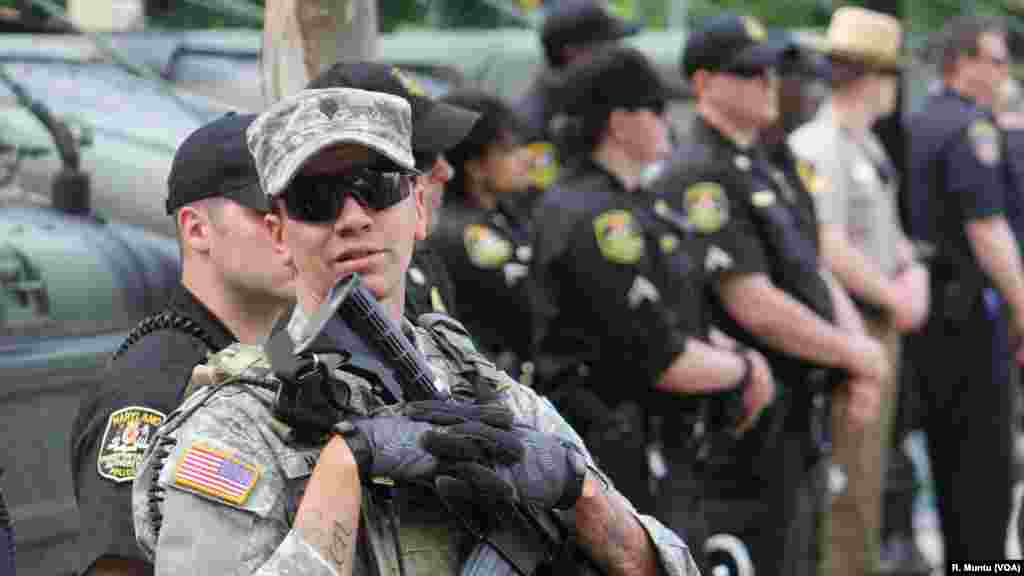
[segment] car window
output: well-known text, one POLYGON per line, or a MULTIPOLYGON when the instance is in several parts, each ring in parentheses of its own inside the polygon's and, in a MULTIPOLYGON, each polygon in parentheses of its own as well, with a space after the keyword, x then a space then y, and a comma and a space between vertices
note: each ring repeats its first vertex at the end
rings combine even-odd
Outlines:
POLYGON ((33 98, 41 100, 58 116, 74 117, 98 130, 132 133, 139 140, 149 140, 173 147, 205 120, 214 118, 223 111, 193 100, 184 106, 162 91, 153 82, 131 75, 126 71, 111 64, 99 62, 41 61, 4 61, 0 59, 7 72, 26 89, 33 98))
POLYGON ((202 95, 251 110, 258 111, 264 107, 264 99, 261 87, 262 79, 258 57, 254 54, 228 54, 200 51, 195 52, 178 52, 166 73, 168 79, 184 89, 193 91, 202 95))

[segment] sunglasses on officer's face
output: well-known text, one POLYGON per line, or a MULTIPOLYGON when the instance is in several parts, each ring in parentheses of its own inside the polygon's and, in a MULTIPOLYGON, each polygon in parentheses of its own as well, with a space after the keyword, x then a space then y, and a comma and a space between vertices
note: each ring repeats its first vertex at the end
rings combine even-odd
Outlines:
POLYGON ((412 188, 410 178, 398 172, 383 172, 363 168, 339 174, 297 175, 283 195, 284 204, 288 214, 294 220, 311 223, 323 223, 335 221, 340 215, 346 200, 350 195, 364 207, 376 210, 381 210, 391 207, 409 196, 412 188))

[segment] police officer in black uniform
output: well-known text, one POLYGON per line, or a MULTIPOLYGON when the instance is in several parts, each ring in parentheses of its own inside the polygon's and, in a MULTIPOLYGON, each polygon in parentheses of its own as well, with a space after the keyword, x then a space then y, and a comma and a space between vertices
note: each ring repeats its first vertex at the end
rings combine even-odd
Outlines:
POLYGON ((431 240, 445 260, 459 296, 459 316, 482 349, 504 370, 514 377, 520 377, 531 350, 531 285, 528 274, 532 253, 528 217, 515 207, 521 196, 532 193, 529 159, 522 137, 522 125, 512 109, 498 97, 474 89, 462 89, 445 95, 441 101, 480 113, 480 118, 465 139, 446 153, 456 173, 445 189, 445 202, 437 231, 431 240))
POLYGON ((647 59, 633 48, 611 48, 571 71, 566 112, 580 117, 589 154, 540 199, 534 213, 534 274, 538 287, 538 351, 535 356, 539 386, 580 433, 604 469, 639 510, 652 512, 691 543, 701 540, 690 519, 694 513, 694 491, 687 488, 693 423, 699 422, 695 396, 733 393, 740 414, 727 425, 747 429, 774 395, 774 382, 762 355, 711 343, 700 295, 703 274, 697 242, 692 237, 687 217, 649 195, 641 186, 644 168, 670 154, 664 109, 674 94, 663 85, 647 59), (574 97, 579 94, 603 94, 600 102, 574 97))
MULTIPOLYGON (((540 35, 546 66, 538 75, 528 90, 514 106, 524 123, 525 138, 529 145, 535 161, 535 185, 541 190, 546 190, 557 176, 560 163, 565 163, 569 155, 565 141, 560 135, 559 126, 552 122, 558 117, 559 106, 554 95, 559 89, 564 71, 575 62, 584 62, 604 45, 617 42, 639 32, 642 28, 638 23, 628 22, 609 13, 604 3, 599 0, 561 0, 553 5, 545 18, 540 35)), ((590 100, 593 95, 580 95, 590 100)))
POLYGON ((85 394, 73 429, 71 467, 80 516, 78 574, 146 574, 152 571, 138 550, 132 525, 130 490, 136 467, 156 430, 178 403, 195 366, 213 353, 235 341, 261 343, 293 296, 290 263, 273 251, 263 220, 268 205, 245 141, 245 130, 256 116, 230 114, 196 130, 178 147, 168 182, 167 212, 175 217, 182 254, 182 278, 165 310, 140 322, 114 356, 101 386, 85 394))
MULTIPOLYGON (((437 210, 440 206, 445 185, 453 176, 453 170, 444 153, 466 137, 478 117, 477 113, 435 100, 406 72, 397 67, 366 61, 342 61, 332 65, 306 87, 311 89, 334 88, 353 88, 396 95, 408 100, 412 106, 413 128, 413 151, 417 167, 423 173, 416 178, 416 191, 426 212, 429 237, 437 224, 437 210)), ((428 242, 419 242, 416 247, 407 273, 406 292, 406 315, 413 319, 424 313, 441 312, 455 316, 455 288, 444 261, 428 242)))
POLYGON ((922 409, 947 561, 959 561, 974 558, 1003 558, 1008 516, 1011 506, 1011 372, 1024 355, 1006 345, 1001 332, 1024 333, 1024 275, 1018 243, 1008 222, 1018 194, 1005 154, 1005 140, 990 111, 998 90, 1008 78, 1009 61, 1004 24, 999 21, 969 16, 952 21, 944 32, 941 59, 943 90, 930 97, 921 113, 910 121, 909 188, 911 212, 910 235, 935 247, 931 270, 932 312, 915 351, 922 377, 922 409))
POLYGON ((679 211, 685 211, 693 228, 706 243, 702 259, 694 263, 707 275, 708 295, 714 323, 738 342, 763 349, 779 386, 780 396, 758 424, 735 445, 702 458, 698 467, 704 499, 701 503, 710 529, 737 538, 750 559, 757 573, 807 575, 817 572, 817 517, 824 496, 822 454, 828 447, 821 433, 828 429, 827 390, 835 372, 845 372, 855 418, 871 418, 877 411, 878 382, 884 377, 885 355, 879 343, 866 336, 859 315, 840 286, 819 268, 817 224, 809 192, 824 184, 809 165, 797 163, 789 153, 777 164, 758 140, 759 132, 776 121, 778 113, 776 68, 794 53, 791 43, 769 41, 763 26, 754 19, 726 13, 715 17, 688 37, 681 65, 697 98, 697 112, 686 139, 653 190, 679 211))

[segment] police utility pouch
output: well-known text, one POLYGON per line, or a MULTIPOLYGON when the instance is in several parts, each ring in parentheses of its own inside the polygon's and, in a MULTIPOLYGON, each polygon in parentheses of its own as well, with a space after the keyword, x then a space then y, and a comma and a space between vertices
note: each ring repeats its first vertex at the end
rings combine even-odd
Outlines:
MULTIPOLYGON (((309 321, 305 332, 291 350, 292 357, 308 356, 313 353, 334 352, 353 357, 351 350, 362 350, 373 356, 365 361, 376 367, 378 379, 397 401, 451 400, 450 390, 433 376, 433 372, 426 360, 361 283, 358 273, 342 278, 332 289, 325 303, 309 321)), ((465 575, 517 574, 525 576, 542 573, 544 568, 565 554, 565 549, 572 546, 552 511, 518 505, 509 508, 510 513, 488 518, 482 527, 496 530, 478 536, 478 542, 461 572, 465 575)), ((451 498, 458 504, 458 486, 446 486, 438 494, 444 498, 451 498)), ((470 517, 462 517, 458 505, 451 507, 472 532, 473 524, 470 517)), ((588 563, 577 565, 582 574, 592 573, 588 563)), ((286 371, 295 369, 287 360, 282 362, 286 371)), ((479 509, 479 499, 472 500, 474 513, 479 509)), ((570 574, 574 572, 559 569, 558 574, 570 574)), ((278 360, 286 349, 278 349, 278 360)), ((312 422, 319 423, 321 418, 312 418, 312 422)), ((479 369, 481 363, 472 361, 479 369)), ((271 355, 271 364, 276 367, 271 355)))

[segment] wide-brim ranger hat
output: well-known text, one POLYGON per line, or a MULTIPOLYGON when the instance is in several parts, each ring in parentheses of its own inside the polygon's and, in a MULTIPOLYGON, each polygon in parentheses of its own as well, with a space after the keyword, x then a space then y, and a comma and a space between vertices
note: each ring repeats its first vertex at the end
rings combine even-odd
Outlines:
POLYGON ((555 92, 557 108, 569 116, 585 116, 595 113, 607 113, 617 108, 631 109, 659 105, 666 105, 672 101, 684 99, 691 96, 682 83, 667 82, 644 54, 635 48, 620 45, 606 47, 597 53, 587 62, 571 66, 561 79, 555 92))
POLYGON ((410 105, 405 99, 389 94, 346 88, 302 90, 278 102, 257 117, 247 131, 248 146, 254 158, 264 192, 270 198, 284 192, 306 163, 321 152, 336 145, 350 143, 364 146, 380 154, 381 168, 409 174, 418 174, 412 152, 412 126, 410 105))
POLYGON ((431 98, 422 86, 407 72, 397 67, 381 63, 364 61, 341 61, 331 66, 306 87, 313 89, 336 88, 353 88, 391 94, 404 98, 410 102, 413 125, 412 146, 415 153, 441 153, 453 147, 465 138, 479 117, 476 112, 457 107, 431 98))
POLYGON ((822 52, 834 59, 862 65, 868 68, 885 72, 899 72, 907 66, 908 61, 901 53, 903 31, 900 22, 893 16, 858 7, 849 6, 840 8, 833 14, 826 37, 814 42, 822 52))
POLYGON ((770 35, 761 23, 753 17, 726 13, 711 17, 705 25, 688 36, 683 51, 681 62, 681 73, 688 79, 698 70, 729 73, 744 70, 757 70, 779 66, 787 58, 794 56, 799 49, 790 35, 778 34, 770 35))

